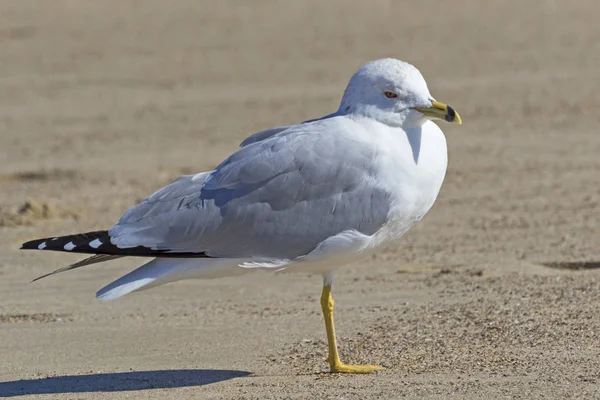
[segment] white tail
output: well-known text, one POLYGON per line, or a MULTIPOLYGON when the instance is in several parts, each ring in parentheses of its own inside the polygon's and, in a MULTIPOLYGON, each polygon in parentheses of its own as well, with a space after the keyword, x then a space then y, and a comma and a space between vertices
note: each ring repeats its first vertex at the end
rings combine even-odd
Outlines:
POLYGON ((238 267, 244 260, 227 259, 169 258, 156 258, 99 290, 96 294, 97 298, 103 301, 111 301, 134 291, 139 291, 148 289, 168 283, 184 279, 210 279, 243 274, 249 269, 238 267))

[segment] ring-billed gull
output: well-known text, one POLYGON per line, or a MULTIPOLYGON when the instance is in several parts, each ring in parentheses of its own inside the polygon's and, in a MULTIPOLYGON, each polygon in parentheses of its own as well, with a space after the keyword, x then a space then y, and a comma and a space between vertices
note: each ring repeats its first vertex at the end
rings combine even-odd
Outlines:
POLYGON ((334 304, 331 289, 335 269, 373 251, 381 245, 399 238, 431 209, 441 187, 447 169, 447 148, 444 134, 432 120, 437 119, 461 123, 459 115, 449 106, 433 99, 421 74, 413 65, 394 59, 381 59, 363 65, 350 79, 337 112, 318 119, 294 125, 278 127, 259 132, 244 140, 239 149, 221 163, 215 170, 181 177, 127 211, 117 224, 108 230, 35 240, 23 244, 21 248, 95 254, 89 258, 46 275, 126 256, 153 257, 151 261, 103 288, 95 294, 102 300, 112 300, 134 291, 144 290, 181 279, 212 278, 234 275, 254 269, 304 271, 322 274, 324 282, 321 301, 327 332, 330 372, 369 373, 381 367, 370 365, 345 365, 338 356, 333 317, 334 304))

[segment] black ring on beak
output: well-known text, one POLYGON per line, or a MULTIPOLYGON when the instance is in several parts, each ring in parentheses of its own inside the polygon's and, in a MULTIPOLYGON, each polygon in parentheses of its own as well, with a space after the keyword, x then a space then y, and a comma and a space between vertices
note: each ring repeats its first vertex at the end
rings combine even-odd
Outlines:
POLYGON ((456 114, 455 110, 450 106, 448 104, 447 109, 447 111, 444 118, 445 118, 445 120, 449 122, 453 122, 455 120, 456 114))

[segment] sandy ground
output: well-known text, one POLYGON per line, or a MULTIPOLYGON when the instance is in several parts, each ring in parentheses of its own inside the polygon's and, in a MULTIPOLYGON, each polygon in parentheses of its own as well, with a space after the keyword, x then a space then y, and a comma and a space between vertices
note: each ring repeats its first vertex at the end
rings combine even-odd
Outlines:
POLYGON ((405 398, 464 399, 600 398, 600 234, 597 226, 600 207, 600 85, 600 14, 595 1, 355 1, 219 1, 68 1, 26 2, 13 0, 0 3, 0 396, 42 396, 53 399, 141 398, 264 399, 387 399, 405 398), (97 289, 139 264, 140 260, 111 262, 29 284, 31 278, 79 259, 73 255, 17 251, 20 242, 38 237, 108 228, 127 208, 178 175, 212 168, 250 133, 271 126, 298 122, 334 111, 349 77, 363 62, 389 55, 412 62, 422 70, 435 97, 454 106, 463 115, 464 126, 443 125, 450 147, 450 168, 435 209, 395 247, 387 248, 367 263, 344 268, 335 285, 337 327, 343 358, 349 362, 382 363, 388 369, 372 376, 325 375, 325 335, 319 307, 320 277, 256 274, 240 278, 176 283, 103 305, 92 296, 97 289))

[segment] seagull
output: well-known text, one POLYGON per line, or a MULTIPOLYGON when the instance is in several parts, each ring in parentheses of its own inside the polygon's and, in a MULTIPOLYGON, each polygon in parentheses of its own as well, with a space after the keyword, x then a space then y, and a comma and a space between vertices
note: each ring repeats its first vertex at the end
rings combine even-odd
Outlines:
POLYGON ((180 177, 128 210, 114 226, 107 230, 34 240, 24 243, 20 248, 93 254, 88 258, 38 278, 122 257, 147 257, 150 261, 98 291, 95 296, 104 301, 113 300, 131 292, 144 290, 182 279, 208 279, 242 274, 256 269, 320 274, 324 277, 321 302, 328 342, 328 361, 331 373, 370 373, 382 368, 376 365, 348 365, 341 362, 338 352, 334 325, 332 287, 335 271, 344 265, 372 254, 383 245, 397 240, 429 211, 438 196, 447 168, 447 148, 445 136, 434 120, 462 123, 459 114, 450 106, 435 100, 419 70, 411 64, 387 57, 365 64, 350 78, 337 112, 294 125, 276 127, 255 133, 244 140, 238 149, 213 170, 180 177))

